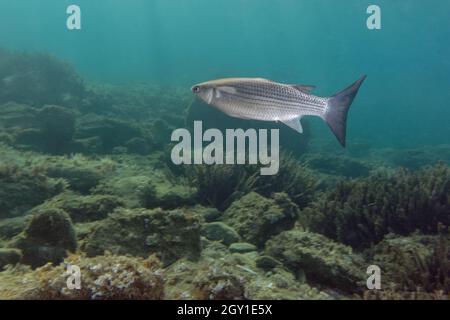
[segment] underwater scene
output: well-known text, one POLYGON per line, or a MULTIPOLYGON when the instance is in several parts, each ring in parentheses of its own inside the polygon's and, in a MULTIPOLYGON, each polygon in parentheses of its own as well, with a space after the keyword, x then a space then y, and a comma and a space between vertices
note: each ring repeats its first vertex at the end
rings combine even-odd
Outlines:
POLYGON ((450 299, 450 283, 450 5, 449 1, 327 0, 69 0, 0 0, 0 299, 299 300, 450 299))

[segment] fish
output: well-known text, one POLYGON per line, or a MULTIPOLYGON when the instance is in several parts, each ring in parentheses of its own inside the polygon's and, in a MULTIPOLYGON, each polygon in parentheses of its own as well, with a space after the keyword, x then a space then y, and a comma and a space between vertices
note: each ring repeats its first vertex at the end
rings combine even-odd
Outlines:
POLYGON ((191 91, 198 97, 209 105, 232 117, 243 119, 252 120, 281 122, 298 132, 303 134, 303 130, 300 119, 304 116, 316 116, 322 118, 328 125, 340 144, 345 148, 346 140, 347 115, 350 107, 366 77, 364 74, 360 79, 336 94, 329 97, 318 96, 311 93, 316 87, 312 85, 296 84, 285 84, 262 78, 227 78, 209 81, 197 84, 191 87, 191 91))

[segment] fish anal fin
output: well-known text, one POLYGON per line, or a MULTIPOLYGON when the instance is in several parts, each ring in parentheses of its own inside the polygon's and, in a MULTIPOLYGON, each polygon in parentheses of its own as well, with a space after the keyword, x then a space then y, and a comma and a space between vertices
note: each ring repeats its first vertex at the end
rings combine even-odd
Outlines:
POLYGON ((297 117, 297 118, 286 120, 282 120, 283 123, 296 131, 300 133, 303 133, 303 129, 300 121, 301 117, 297 117))
POLYGON ((294 88, 304 93, 309 93, 317 87, 313 85, 312 85, 294 84, 296 85, 290 85, 294 88))

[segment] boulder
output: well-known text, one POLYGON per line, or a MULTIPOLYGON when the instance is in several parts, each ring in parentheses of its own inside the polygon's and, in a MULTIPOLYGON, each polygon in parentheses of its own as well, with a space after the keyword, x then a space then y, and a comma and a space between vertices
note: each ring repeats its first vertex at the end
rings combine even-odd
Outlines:
POLYGON ((222 222, 210 222, 212 223, 207 223, 203 226, 202 233, 207 239, 214 241, 219 241, 228 246, 233 243, 240 241, 240 237, 238 233, 231 227, 222 222))
POLYGON ((350 247, 336 243, 321 235, 295 229, 281 233, 274 237, 267 242, 265 250, 266 254, 280 261, 287 267, 298 274, 304 273, 308 281, 336 288, 349 292, 355 292, 365 287, 361 284, 365 275, 366 266, 360 255, 354 253, 350 247))
POLYGON ((21 249, 23 254, 22 263, 27 264, 35 268, 50 262, 57 264, 63 261, 67 254, 67 251, 74 252, 77 247, 77 243, 75 231, 70 218, 66 212, 60 209, 48 209, 46 210, 40 210, 35 213, 31 219, 27 227, 16 239, 12 241, 11 246, 21 249))
POLYGON ((151 210, 141 209, 124 209, 122 208, 117 210, 106 219, 99 221, 81 245, 81 249, 91 256, 102 255, 106 251, 116 254, 129 254, 134 256, 147 257, 151 254, 155 254, 160 258, 164 265, 168 265, 180 258, 185 257, 191 259, 196 259, 199 255, 201 250, 200 241, 200 227, 199 222, 195 215, 179 210, 167 211, 160 209, 151 210))
POLYGON ((274 194, 273 199, 264 197, 255 192, 251 192, 233 203, 223 214, 223 221, 235 229, 241 235, 242 239, 261 248, 270 237, 293 227, 298 216, 298 208, 289 198, 285 193, 280 193, 274 194))

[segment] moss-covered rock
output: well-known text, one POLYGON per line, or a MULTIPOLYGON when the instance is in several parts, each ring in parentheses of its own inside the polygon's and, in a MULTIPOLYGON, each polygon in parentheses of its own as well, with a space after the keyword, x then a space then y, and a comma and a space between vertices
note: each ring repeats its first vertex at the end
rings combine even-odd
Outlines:
POLYGON ((90 192, 99 183, 101 179, 113 173, 116 167, 116 163, 110 159, 106 158, 98 161, 81 155, 76 155, 69 157, 53 157, 42 160, 41 166, 45 169, 47 175, 54 178, 60 178, 67 181, 71 190, 86 194, 90 192))
POLYGON ((38 210, 31 219, 28 226, 16 239, 11 242, 11 246, 21 249, 23 254, 22 263, 27 264, 35 268, 50 262, 57 264, 63 261, 64 257, 66 257, 67 251, 72 252, 76 251, 77 245, 76 234, 69 216, 66 212, 60 209, 47 209, 45 210, 38 210))
POLYGON ((133 138, 137 138, 143 136, 138 126, 131 122, 124 121, 119 118, 116 118, 101 116, 97 114, 85 114, 77 119, 76 129, 76 133, 75 137, 78 139, 83 139, 97 137, 103 142, 101 144, 102 148, 101 153, 111 153, 114 148, 119 146, 123 146, 133 138))
POLYGON ((203 207, 199 212, 205 221, 206 222, 213 222, 218 220, 221 218, 222 214, 220 211, 215 208, 207 207, 203 207))
POLYGON ((9 240, 20 233, 27 227, 29 218, 30 218, 30 215, 25 215, 27 216, 22 216, 10 218, 0 219, 0 239, 9 240))
POLYGON ((63 107, 52 105, 47 105, 38 111, 37 116, 36 115, 42 134, 43 142, 43 151, 46 152, 56 154, 66 153, 72 151, 70 149, 73 136, 75 132, 75 114, 68 109, 63 107))
POLYGON ((299 273, 304 273, 309 281, 345 291, 350 292, 355 292, 363 288, 360 283, 364 278, 365 267, 363 259, 358 255, 352 252, 351 248, 334 242, 321 235, 295 229, 281 233, 267 242, 265 250, 267 254, 279 260, 294 272, 299 273))
POLYGON ((0 273, 0 299, 30 299, 47 300, 51 299, 122 300, 128 299, 135 300, 149 300, 162 299, 164 295, 164 281, 160 261, 153 256, 146 259, 124 256, 105 255, 92 258, 76 255, 71 255, 60 265, 55 267, 47 265, 32 271, 22 268, 10 269, 0 273), (81 289, 68 289, 67 282, 69 274, 66 267, 70 265, 74 265, 80 268, 81 276, 81 289))
POLYGON ((251 252, 243 254, 235 253, 231 254, 223 244, 213 241, 207 244, 202 252, 201 260, 194 262, 182 259, 167 268, 165 273, 166 281, 166 298, 171 299, 274 299, 330 299, 329 295, 296 280, 293 274, 284 268, 276 267, 269 271, 261 269, 256 266, 258 252, 251 252))
POLYGON ((257 247, 255 245, 248 243, 242 242, 238 242, 230 245, 229 248, 230 252, 235 253, 246 253, 250 252, 257 251, 257 247))
POLYGON ((13 265, 18 263, 22 259, 22 255, 20 250, 9 248, 0 248, 0 271, 2 271, 5 266, 8 265, 13 265))
POLYGON ((0 49, 0 76, 2 88, 0 92, 0 102, 15 101, 21 103, 32 104, 39 107, 48 104, 64 105, 73 107, 79 104, 85 93, 85 90, 83 82, 70 65, 57 59, 51 55, 35 53, 16 52, 0 49))
POLYGON ((233 203, 223 214, 223 221, 233 227, 241 236, 244 240, 260 247, 272 236, 293 227, 298 216, 298 208, 289 198, 285 193, 278 193, 273 195, 273 199, 266 198, 253 191, 233 203))
POLYGON ((69 214, 73 222, 77 223, 80 222, 85 222, 104 219, 118 207, 124 206, 124 202, 119 198, 109 195, 92 195, 84 196, 69 192, 65 192, 47 201, 42 205, 32 209, 32 212, 41 210, 43 208, 58 208, 63 210, 69 214))
POLYGON ((134 137, 126 142, 125 145, 126 148, 128 153, 133 153, 142 155, 146 155, 150 153, 152 148, 151 147, 152 141, 149 141, 149 139, 145 139, 140 137, 134 137))
POLYGON ((46 200, 58 194, 64 190, 67 185, 60 179, 55 179, 49 178, 41 168, 32 166, 20 166, 16 165, 0 164, 0 218, 12 217, 21 215, 31 208, 42 203, 46 200))
POLYGON ((182 257, 187 257, 191 259, 196 259, 199 255, 201 250, 200 243, 200 226, 198 220, 195 215, 180 210, 166 211, 159 209, 152 210, 138 209, 129 210, 127 209, 119 209, 106 219, 100 222, 93 228, 92 232, 84 241, 80 248, 90 256, 102 255, 106 250, 115 254, 130 254, 134 256, 146 257, 151 254, 156 254, 161 260, 166 265, 170 264, 182 257))
POLYGON ((0 129, 6 131, 11 132, 15 134, 17 129, 24 129, 35 128, 39 126, 39 122, 36 116, 37 110, 28 105, 24 104, 20 104, 15 102, 10 101, 10 102, 5 103, 0 106, 1 113, 0 114, 0 129))
POLYGON ((0 132, 4 134, 7 133, 11 136, 8 144, 13 145, 21 149, 57 154, 69 153, 73 151, 73 137, 75 130, 75 113, 71 110, 64 107, 53 105, 47 105, 41 108, 36 108, 11 102, 0 106, 0 132))
POLYGON ((202 234, 208 239, 214 241, 219 241, 228 246, 233 243, 240 241, 240 236, 233 228, 222 222, 210 222, 212 223, 207 223, 203 226, 202 230, 202 234))
POLYGON ((450 235, 446 232, 436 236, 428 236, 416 234, 406 237, 399 237, 392 234, 386 236, 384 240, 370 250, 370 258, 373 263, 381 268, 383 277, 382 285, 382 289, 387 292, 396 293, 406 298, 411 294, 424 298, 431 298, 439 292, 445 295, 450 295, 450 235))
POLYGON ((258 257, 255 262, 257 267, 262 269, 265 270, 271 270, 282 265, 283 264, 279 261, 270 256, 265 255, 261 255, 263 256, 258 257))
POLYGON ((125 174, 116 176, 104 181, 95 188, 94 192, 97 194, 107 194, 117 196, 124 200, 127 207, 133 208, 137 207, 150 209, 160 207, 164 209, 173 209, 185 206, 195 205, 195 189, 180 183, 175 183, 171 181, 160 172, 152 171, 152 175, 148 174, 142 174, 136 175, 133 173, 125 174))
POLYGON ((81 193, 86 194, 100 182, 101 176, 96 170, 92 168, 80 167, 62 163, 56 164, 56 163, 47 168, 47 172, 50 177, 62 178, 69 182, 69 188, 73 190, 81 193))

